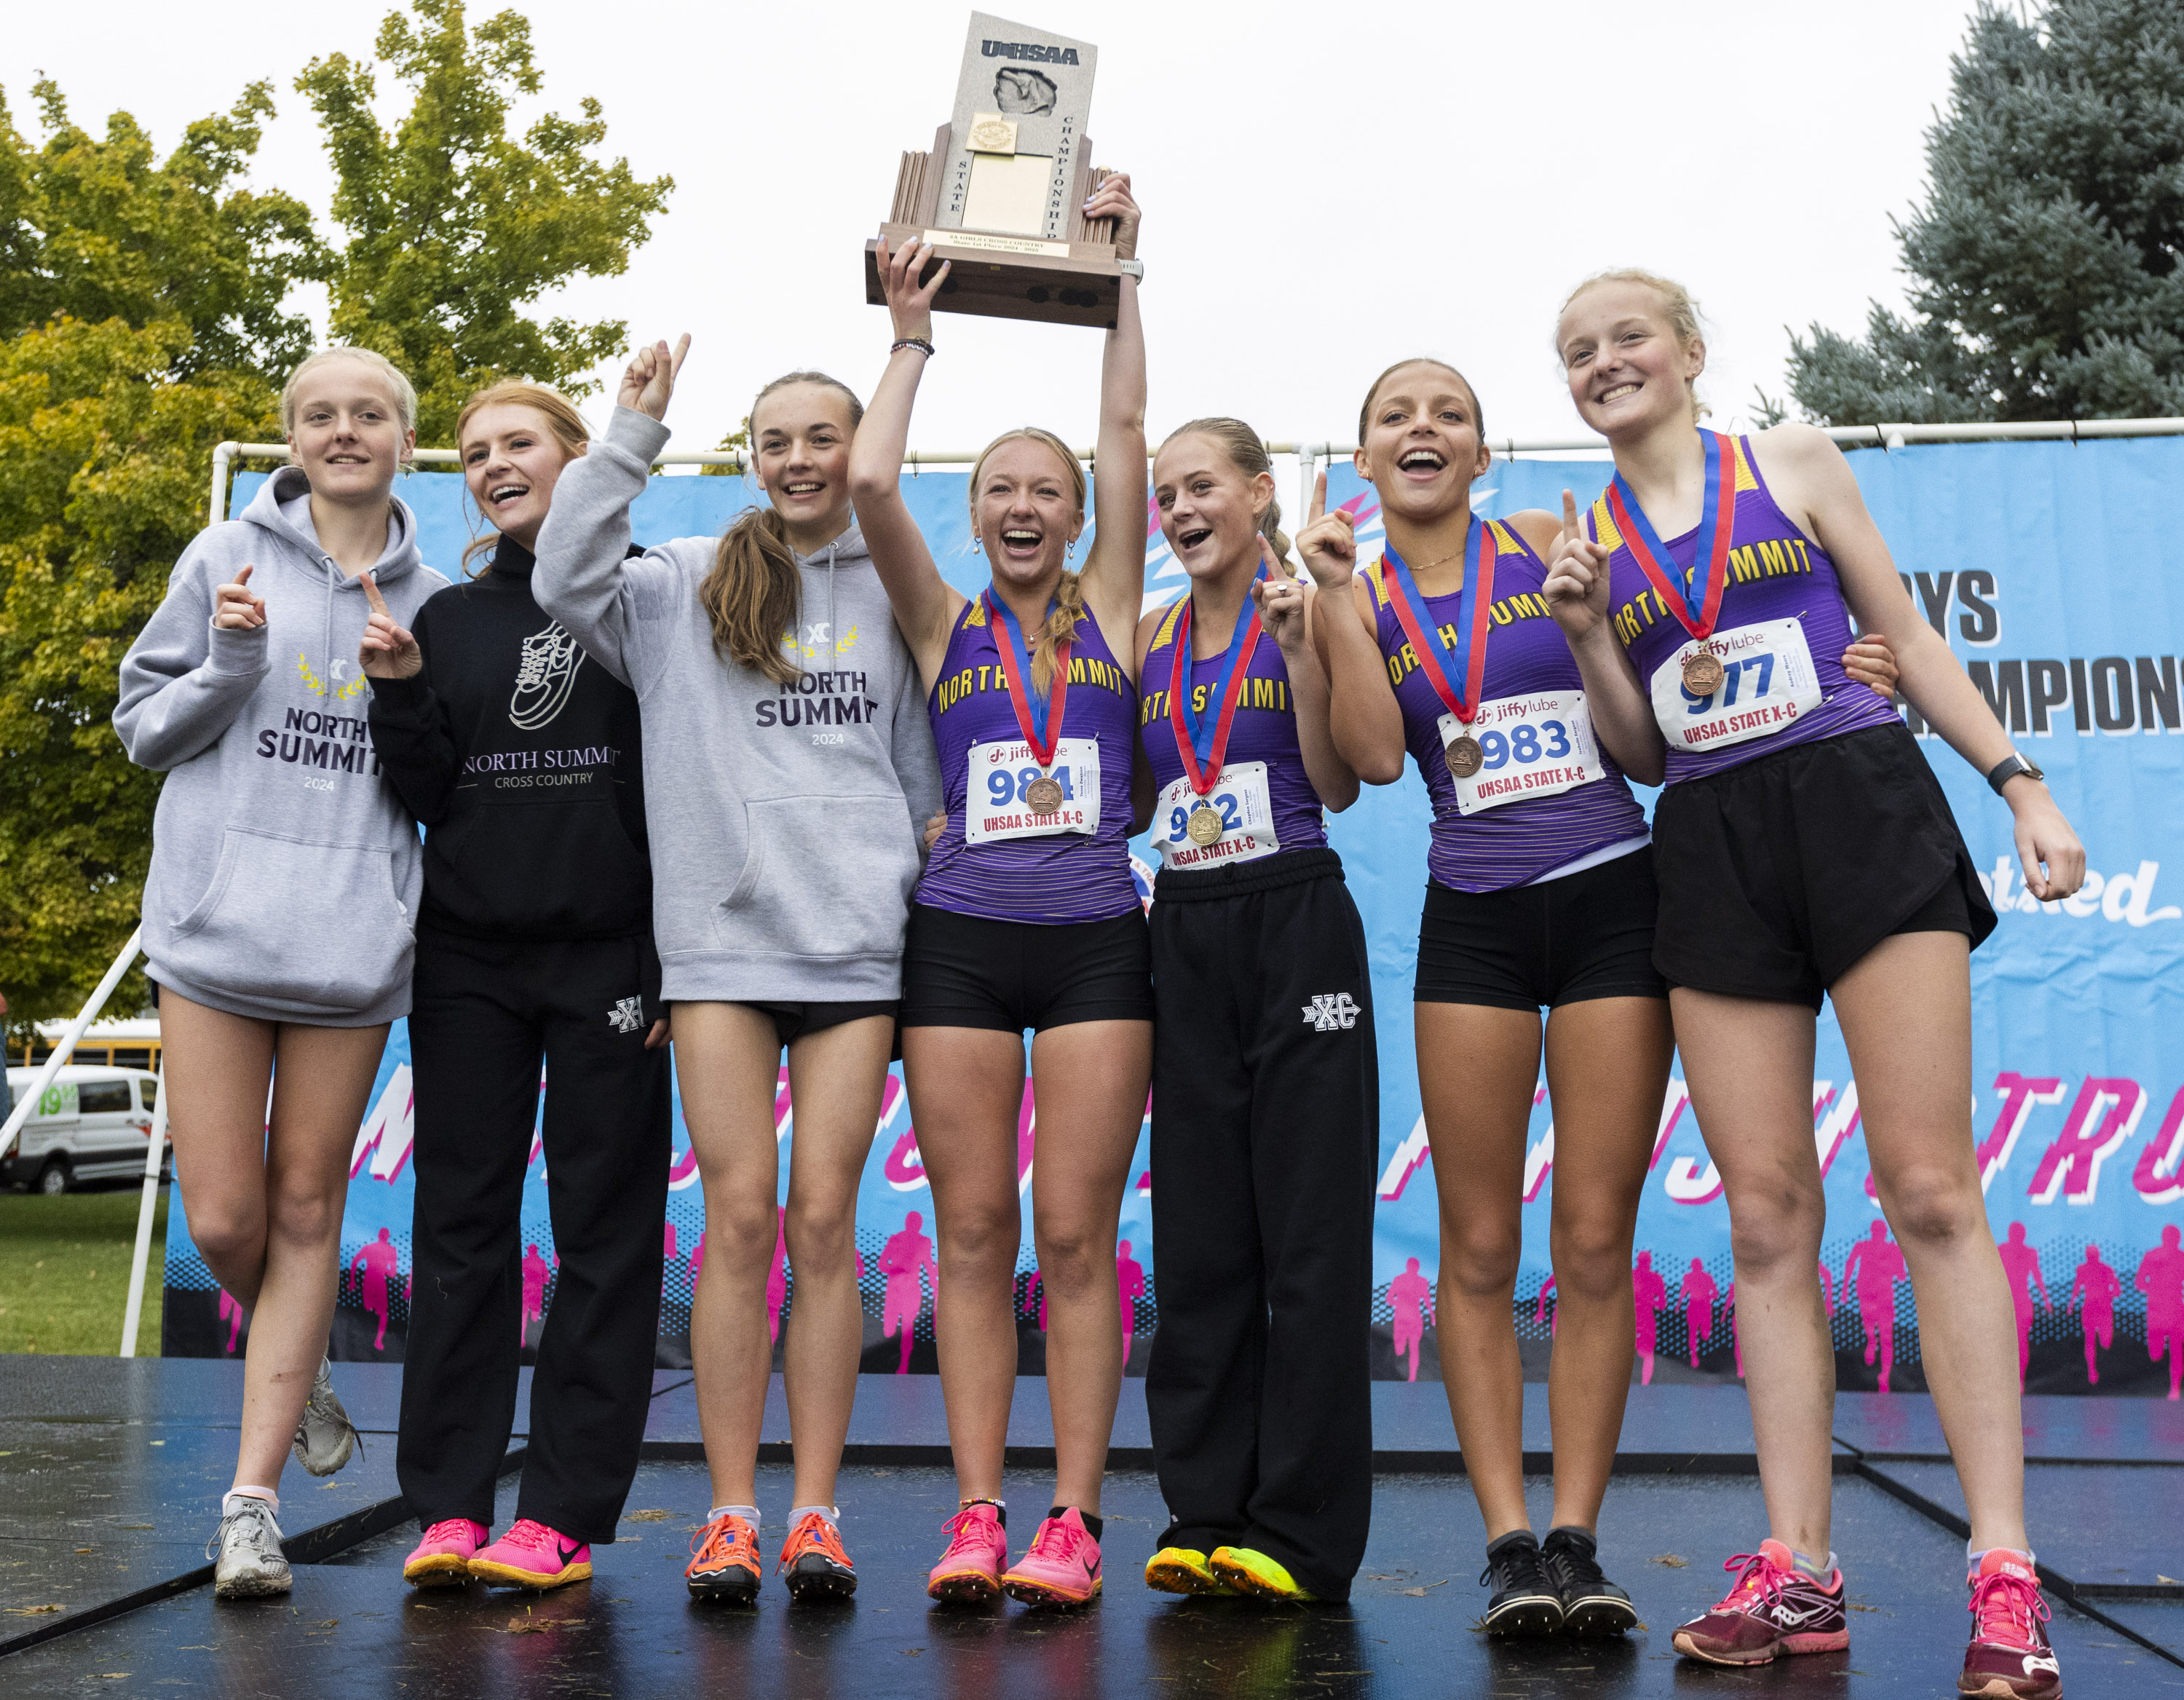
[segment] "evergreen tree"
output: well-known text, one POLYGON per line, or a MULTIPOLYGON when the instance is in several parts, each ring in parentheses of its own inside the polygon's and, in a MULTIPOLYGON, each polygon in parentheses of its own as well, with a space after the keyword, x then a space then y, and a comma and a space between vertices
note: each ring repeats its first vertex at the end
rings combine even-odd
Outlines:
POLYGON ((1929 201, 1896 229, 1913 285, 1908 318, 1874 305, 1862 340, 1814 324, 1808 338, 1793 338, 1788 379, 1798 408, 1825 425, 2184 415, 2184 17, 2178 0, 2053 0, 2029 23, 1988 3, 1975 18, 1965 49, 1953 59, 1951 103, 1928 133, 1929 201))

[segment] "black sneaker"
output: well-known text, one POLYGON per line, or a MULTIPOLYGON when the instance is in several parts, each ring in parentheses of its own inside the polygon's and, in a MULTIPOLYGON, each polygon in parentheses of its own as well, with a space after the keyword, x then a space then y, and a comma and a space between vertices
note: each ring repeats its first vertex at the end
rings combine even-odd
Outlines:
POLYGON ((1498 1538, 1487 1547, 1487 1565, 1480 1578, 1481 1585, 1490 1583, 1497 1589, 1490 1600, 1483 1625, 1488 1634, 1500 1636, 1538 1637, 1555 1635, 1563 1626, 1564 1611, 1562 1598, 1543 1566, 1540 1548, 1529 1530, 1518 1530, 1498 1538))
POLYGON ((1591 1532, 1572 1525, 1552 1529, 1541 1548, 1541 1562, 1546 1577, 1559 1596, 1566 1631, 1580 1636, 1618 1635, 1637 1626, 1638 1617, 1626 1591, 1605 1578, 1596 1559, 1596 1538, 1591 1532))

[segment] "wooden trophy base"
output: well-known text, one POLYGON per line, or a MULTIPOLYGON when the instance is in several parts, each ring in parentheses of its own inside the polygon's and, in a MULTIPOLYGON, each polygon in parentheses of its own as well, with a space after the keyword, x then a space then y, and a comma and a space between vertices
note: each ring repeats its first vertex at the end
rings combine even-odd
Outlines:
MULTIPOLYGON (((1085 165, 1079 167, 1068 241, 938 226, 934 223, 939 176, 932 161, 948 158, 950 126, 943 125, 932 152, 904 153, 893 209, 881 232, 893 253, 910 243, 931 242, 933 263, 951 262, 950 274, 933 303, 935 310, 1108 329, 1117 323, 1121 276, 1111 220, 1085 220, 1081 206, 1107 173, 1085 165)), ((884 304, 876 240, 866 242, 864 267, 868 304, 884 304)), ((1079 151, 1080 160, 1090 157, 1089 139, 1079 151)))

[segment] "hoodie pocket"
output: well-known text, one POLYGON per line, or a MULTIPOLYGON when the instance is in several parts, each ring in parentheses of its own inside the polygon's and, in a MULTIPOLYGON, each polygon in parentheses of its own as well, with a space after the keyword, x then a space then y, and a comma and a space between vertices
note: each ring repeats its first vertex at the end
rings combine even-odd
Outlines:
POLYGON ((315 844, 244 828, 229 828, 212 881, 197 905, 175 924, 167 956, 183 991, 192 984, 303 1012, 346 1013, 367 1009, 392 993, 408 975, 415 943, 412 917, 397 896, 392 853, 383 849, 315 844))
POLYGON ((801 796, 745 803, 747 854, 738 883, 715 911, 715 931, 720 945, 741 951, 822 958, 898 954, 918 864, 905 805, 899 798, 801 796))

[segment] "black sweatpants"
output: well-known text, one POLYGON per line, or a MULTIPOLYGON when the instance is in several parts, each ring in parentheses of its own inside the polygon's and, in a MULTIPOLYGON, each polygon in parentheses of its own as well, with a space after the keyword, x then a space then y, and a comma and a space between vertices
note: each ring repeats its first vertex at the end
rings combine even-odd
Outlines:
POLYGON ((646 939, 500 944, 420 933, 410 1027, 415 1092, 414 1277, 397 1455, 398 1483, 424 1525, 457 1516, 491 1524, 497 1474, 510 1440, 518 1388, 522 1313, 519 1211, 538 1110, 542 1055, 547 1076, 543 1140, 557 1270, 553 1301, 539 1340, 532 1392, 530 1438, 516 1512, 582 1542, 610 1543, 637 1466, 649 1402, 658 1325, 670 1142, 669 1052, 643 1046, 659 1008, 646 939))
POLYGON ((1213 871, 1161 873, 1150 915, 1156 1017, 1152 1090, 1152 1198, 1159 1317, 1145 1385, 1156 1465, 1172 1524, 1159 1543, 1209 1551, 1223 1544, 1253 1548, 1276 1558, 1314 1596, 1344 1600, 1364 1552, 1372 1497, 1368 1346, 1373 1186, 1378 1151, 1378 1082, 1366 939, 1334 851, 1310 850, 1213 871))

